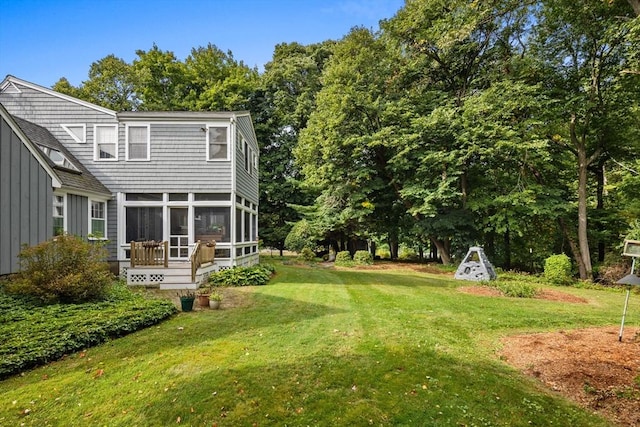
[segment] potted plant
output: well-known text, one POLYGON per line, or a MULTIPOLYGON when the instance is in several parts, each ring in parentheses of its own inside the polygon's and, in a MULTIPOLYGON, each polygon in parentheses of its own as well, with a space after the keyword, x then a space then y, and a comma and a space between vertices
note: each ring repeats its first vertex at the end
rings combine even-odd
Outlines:
POLYGON ((209 296, 209 304, 210 308, 214 309, 218 309, 220 306, 222 298, 221 294, 213 290, 209 296))
POLYGON ((190 291, 186 291, 176 294, 179 296, 181 303, 181 308, 183 312, 190 311, 192 312, 195 299, 195 293, 190 291))
POLYGON ((198 289, 197 293, 198 305, 203 308, 205 308, 209 307, 209 305, 211 290, 208 286, 203 286, 198 289))

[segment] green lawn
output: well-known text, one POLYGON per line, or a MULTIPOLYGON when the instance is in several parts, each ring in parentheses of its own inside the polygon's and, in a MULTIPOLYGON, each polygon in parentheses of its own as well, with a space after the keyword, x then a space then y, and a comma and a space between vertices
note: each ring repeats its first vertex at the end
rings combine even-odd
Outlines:
MULTIPOLYGON (((178 424, 200 426, 412 425, 431 426, 607 426, 608 422, 546 390, 500 361, 495 354, 500 337, 520 332, 565 329, 618 324, 624 299, 623 292, 567 288, 568 292, 587 298, 590 304, 571 304, 533 299, 481 297, 458 292, 455 287, 466 284, 437 276, 405 270, 381 271, 339 270, 278 264, 278 273, 268 286, 230 289, 244 299, 242 307, 182 313, 162 323, 0 382, 0 425, 88 425, 157 426, 178 424)), ((639 325, 637 298, 632 298, 627 325, 639 325)))

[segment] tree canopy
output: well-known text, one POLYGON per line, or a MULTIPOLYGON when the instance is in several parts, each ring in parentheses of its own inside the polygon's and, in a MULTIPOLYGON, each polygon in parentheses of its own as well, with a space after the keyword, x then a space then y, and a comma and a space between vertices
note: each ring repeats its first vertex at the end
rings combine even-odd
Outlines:
POLYGON ((287 246, 326 246, 337 251, 356 247, 347 243, 361 240, 388 245, 393 258, 400 243, 430 250, 431 256, 450 264, 471 245, 482 245, 498 267, 532 269, 553 253, 570 253, 583 279, 591 278, 596 265, 620 243, 620 236, 632 232, 640 214, 640 17, 638 0, 561 0, 523 1, 408 0, 395 16, 381 22, 379 31, 355 27, 340 40, 304 45, 294 42, 275 45, 272 59, 261 73, 211 44, 193 49, 184 61, 154 45, 148 50, 138 50, 132 64, 110 55, 91 64, 87 80, 75 88, 63 77, 53 88, 115 110, 251 110, 260 144, 260 236, 265 245, 282 250, 287 246))

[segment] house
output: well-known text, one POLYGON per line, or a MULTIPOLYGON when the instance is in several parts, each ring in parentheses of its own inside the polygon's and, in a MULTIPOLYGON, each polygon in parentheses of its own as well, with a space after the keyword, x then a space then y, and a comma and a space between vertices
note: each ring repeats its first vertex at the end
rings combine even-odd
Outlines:
POLYGON ((19 236, 6 231, 5 224, 13 231, 13 220, 21 215, 16 209, 17 203, 0 204, 2 275, 16 270, 15 252, 4 251, 16 242, 34 244, 60 232, 75 234, 91 240, 104 240, 109 253, 109 262, 132 284, 157 285, 161 288, 194 288, 205 279, 208 272, 238 265, 251 265, 258 262, 258 148, 250 114, 245 112, 116 112, 8 75, 0 85, 0 102, 3 113, 0 203, 16 196, 4 188, 10 185, 30 203, 38 203, 37 209, 19 204, 19 208, 30 212, 30 221, 22 220, 19 236), (31 190, 31 175, 14 166, 10 149, 18 140, 32 156, 33 174, 46 175, 46 190, 31 190), (214 259, 195 261, 210 241, 215 241, 215 249, 208 249, 214 259), (37 232, 31 227, 36 226, 47 232, 37 232), (10 184, 5 183, 5 175, 12 179, 10 184), (147 259, 152 249, 154 259, 147 259))

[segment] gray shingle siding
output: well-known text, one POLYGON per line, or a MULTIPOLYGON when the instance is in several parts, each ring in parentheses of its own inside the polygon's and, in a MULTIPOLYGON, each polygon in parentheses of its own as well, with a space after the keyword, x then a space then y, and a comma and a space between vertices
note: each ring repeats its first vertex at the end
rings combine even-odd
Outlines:
MULTIPOLYGON (((236 149, 237 166, 236 171, 237 191, 238 195, 246 198, 257 205, 258 202, 258 174, 256 170, 251 176, 246 171, 244 165, 244 155, 241 148, 236 144, 236 149)), ((250 117, 246 115, 237 116, 236 125, 243 136, 256 155, 259 155, 259 150, 257 142, 254 137, 254 132, 250 117)))

